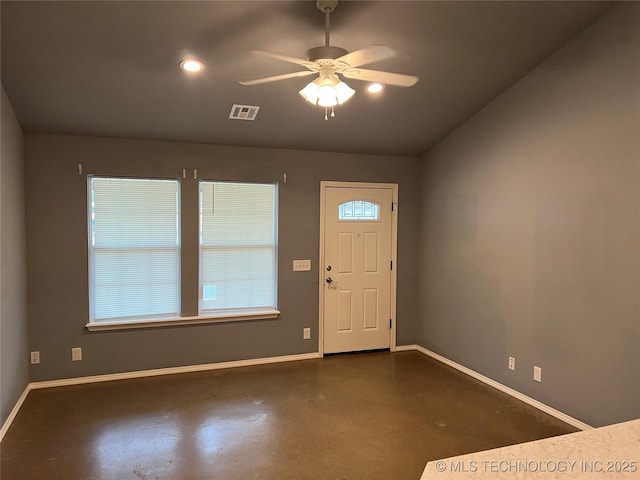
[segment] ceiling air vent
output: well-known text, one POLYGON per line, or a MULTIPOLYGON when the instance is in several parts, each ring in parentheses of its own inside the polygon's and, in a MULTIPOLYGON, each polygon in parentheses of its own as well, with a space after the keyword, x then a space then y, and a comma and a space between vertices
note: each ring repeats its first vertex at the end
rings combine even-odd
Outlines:
POLYGON ((231 109, 229 117, 230 119, 249 120, 254 120, 259 110, 260 106, 242 105, 234 104, 231 109))

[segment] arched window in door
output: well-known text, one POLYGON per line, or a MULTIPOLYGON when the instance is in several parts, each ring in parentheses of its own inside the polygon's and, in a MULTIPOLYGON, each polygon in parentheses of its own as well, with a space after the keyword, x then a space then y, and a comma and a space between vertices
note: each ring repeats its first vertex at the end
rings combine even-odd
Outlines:
POLYGON ((379 220, 379 205, 363 200, 354 200, 340 204, 338 208, 338 220, 357 220, 372 221, 379 220))

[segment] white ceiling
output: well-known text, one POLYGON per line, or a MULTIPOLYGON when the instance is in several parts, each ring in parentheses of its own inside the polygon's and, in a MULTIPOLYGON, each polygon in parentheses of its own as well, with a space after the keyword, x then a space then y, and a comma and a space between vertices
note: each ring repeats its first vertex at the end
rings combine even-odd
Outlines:
POLYGON ((420 76, 419 84, 410 88, 389 87, 375 98, 365 92, 366 82, 347 81, 358 93, 336 111, 336 118, 325 122, 323 110, 307 103, 296 93, 311 79, 307 77, 248 87, 236 81, 296 71, 296 65, 254 56, 250 50, 261 49, 304 59, 307 49, 324 44, 324 17, 312 1, 227 1, 17 2, 1 1, 1 28, 2 82, 25 132, 63 133, 297 149, 382 154, 419 155, 510 86, 613 5, 607 2, 505 2, 341 1, 332 15, 331 43, 351 51, 373 44, 387 45, 399 53, 397 57, 365 67, 420 76), (233 102, 261 106, 255 122, 227 119, 233 102), (205 62, 206 70, 198 76, 187 76, 177 67, 181 57, 191 53, 205 62))

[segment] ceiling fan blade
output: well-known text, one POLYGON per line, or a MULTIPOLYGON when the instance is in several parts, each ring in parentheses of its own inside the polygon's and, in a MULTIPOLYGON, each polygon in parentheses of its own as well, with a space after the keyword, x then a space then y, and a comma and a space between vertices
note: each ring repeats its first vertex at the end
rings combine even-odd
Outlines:
POLYGON ((408 75, 372 70, 356 68, 343 70, 342 74, 347 78, 359 80, 375 82, 383 84, 405 87, 410 87, 418 83, 419 77, 408 75))
POLYGON ((280 60, 285 62, 292 63, 307 67, 309 65, 314 63, 306 60, 288 56, 273 53, 259 50, 255 50, 251 53, 258 55, 280 60))
POLYGON ((299 77, 307 76, 316 73, 312 71, 300 71, 291 73, 273 76, 253 80, 243 81, 239 81, 240 84, 248 86, 277 81, 282 80, 299 77))
POLYGON ((390 48, 385 46, 373 45, 347 54, 337 59, 338 61, 346 63, 351 67, 356 67, 384 60, 392 57, 396 55, 396 52, 390 48))

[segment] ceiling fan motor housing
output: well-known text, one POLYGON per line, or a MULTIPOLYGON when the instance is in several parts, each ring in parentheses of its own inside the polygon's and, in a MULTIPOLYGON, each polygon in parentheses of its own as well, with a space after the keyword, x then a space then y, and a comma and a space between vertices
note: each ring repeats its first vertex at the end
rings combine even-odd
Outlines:
POLYGON ((320 46, 312 48, 307 51, 307 60, 314 62, 321 59, 337 59, 349 53, 346 49, 334 46, 320 46))

